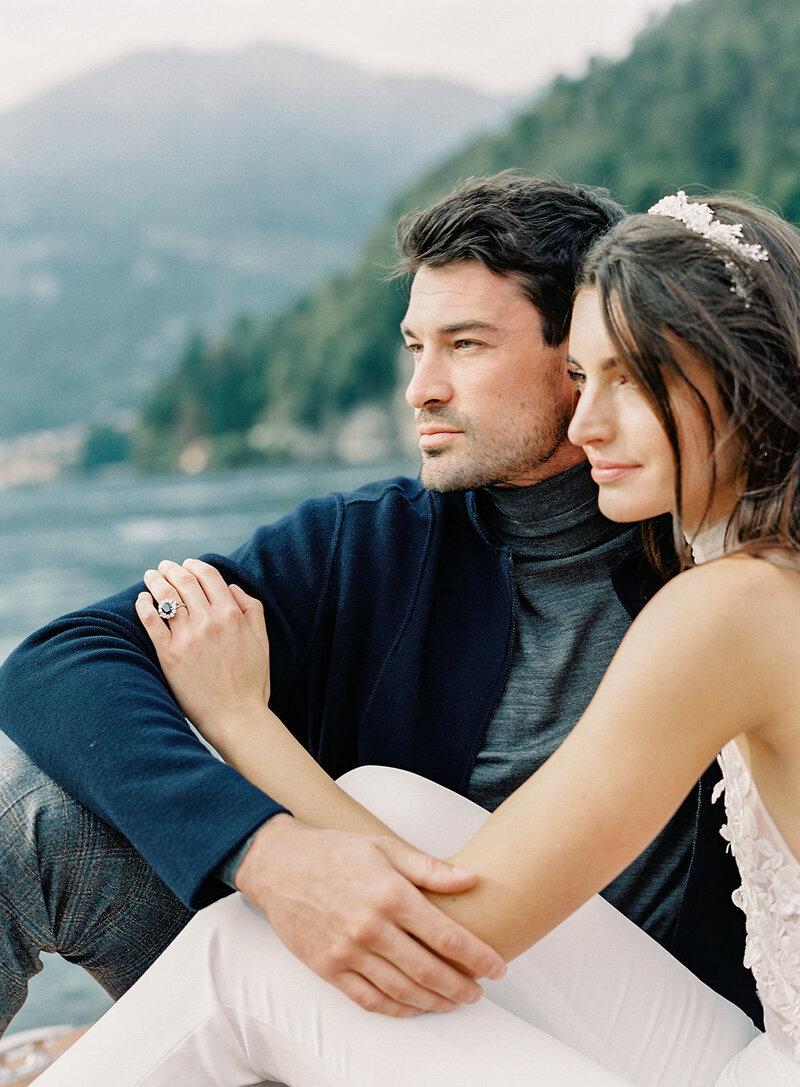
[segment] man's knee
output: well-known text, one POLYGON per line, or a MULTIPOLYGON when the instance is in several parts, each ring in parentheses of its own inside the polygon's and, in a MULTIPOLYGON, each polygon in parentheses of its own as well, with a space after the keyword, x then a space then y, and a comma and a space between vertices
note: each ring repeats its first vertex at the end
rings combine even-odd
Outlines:
POLYGON ((61 790, 51 781, 21 752, 14 750, 0 756, 0 1034, 24 1000, 29 979, 41 969, 40 951, 56 952, 57 944, 41 873, 39 838, 63 838, 63 831, 52 824, 63 822, 64 806, 60 801, 61 790))
POLYGON ((25 756, 16 751, 0 757, 0 906, 5 902, 3 926, 24 927, 26 938, 37 950, 54 951, 87 968, 115 998, 136 980, 192 916, 126 838, 64 791, 25 756))
POLYGON ((23 823, 27 823, 30 814, 38 809, 46 809, 61 796, 67 797, 66 793, 20 750, 13 749, 0 755, 0 825, 5 829, 7 825, 15 830, 23 823))
POLYGON ((70 831, 73 824, 81 819, 77 803, 20 751, 14 750, 0 756, 0 878, 3 896, 13 901, 17 892, 26 892, 32 883, 40 884, 42 866, 50 846, 63 854, 72 836, 70 831))
POLYGON ((93 838, 97 840, 98 847, 107 830, 102 822, 43 772, 21 751, 14 750, 0 756, 0 853, 4 860, 0 877, 4 885, 4 893, 13 897, 13 886, 7 886, 12 880, 47 884, 52 880, 65 880, 89 860, 87 847, 93 838))

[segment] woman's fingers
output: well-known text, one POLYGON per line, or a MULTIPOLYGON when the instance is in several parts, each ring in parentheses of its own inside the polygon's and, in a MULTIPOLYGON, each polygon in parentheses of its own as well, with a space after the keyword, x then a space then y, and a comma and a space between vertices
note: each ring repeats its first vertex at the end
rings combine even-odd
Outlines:
POLYGON ((262 644, 268 647, 268 640, 264 616, 264 610, 261 602, 245 593, 239 586, 232 584, 228 587, 231 595, 243 614, 249 626, 262 644))
POLYGON ((260 601, 246 593, 241 587, 235 584, 231 583, 229 589, 241 610, 245 614, 248 610, 259 609, 263 612, 263 607, 260 601))
MULTIPOLYGON (((155 603, 156 608, 162 607, 161 617, 173 621, 182 615, 187 616, 189 607, 182 593, 158 570, 149 569, 145 572, 143 580, 155 603)), ((198 602, 194 601, 192 606, 196 606, 198 602)), ((191 593, 187 594, 191 598, 191 593)))
POLYGON ((159 563, 157 570, 148 570, 144 577, 145 583, 158 603, 168 598, 184 603, 189 611, 206 611, 209 606, 230 604, 230 593, 226 584, 217 570, 210 565, 194 559, 187 559, 182 565, 170 560, 164 560, 159 563))
POLYGON ((141 592, 135 602, 135 610, 158 654, 167 646, 171 639, 171 633, 169 627, 162 621, 157 612, 153 596, 148 592, 141 592))
POLYGON ((164 560, 158 564, 157 574, 161 576, 177 594, 178 598, 182 600, 190 610, 194 608, 204 608, 208 606, 209 600, 200 581, 190 569, 171 560, 164 560))
POLYGON ((221 618, 227 609, 233 608, 244 616, 252 630, 263 644, 267 645, 267 639, 262 604, 236 586, 229 586, 216 568, 200 560, 187 558, 182 565, 170 560, 163 560, 155 570, 145 571, 144 580, 157 605, 168 599, 186 606, 187 614, 193 611, 197 614, 207 612, 210 608, 219 609, 221 618))
POLYGON ((245 618, 250 628, 262 644, 267 648, 268 642, 263 607, 260 601, 244 592, 239 586, 227 584, 217 569, 211 565, 200 560, 189 558, 184 561, 183 567, 195 577, 202 588, 206 597, 212 606, 223 608, 233 602, 245 618))
MULTIPOLYGON (((231 596, 229 588, 223 577, 215 567, 201 560, 191 558, 187 558, 179 569, 193 578, 201 588, 207 600, 213 605, 225 606, 230 604, 231 596)), ((176 578, 180 576, 176 573, 176 578)))

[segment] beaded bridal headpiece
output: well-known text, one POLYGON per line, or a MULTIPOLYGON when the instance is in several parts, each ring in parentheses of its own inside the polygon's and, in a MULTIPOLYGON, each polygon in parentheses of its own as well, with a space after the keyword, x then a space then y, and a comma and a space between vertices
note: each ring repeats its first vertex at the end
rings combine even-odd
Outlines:
MULTIPOLYGON (((706 238, 708 245, 734 251, 747 261, 760 262, 769 260, 769 252, 758 243, 748 243, 742 240, 742 223, 727 224, 715 219, 712 208, 706 203, 690 202, 682 189, 675 194, 662 198, 648 210, 648 214, 670 217, 681 222, 690 230, 706 238)), ((735 293, 749 305, 749 279, 738 264, 720 254, 731 280, 731 291, 735 293)))

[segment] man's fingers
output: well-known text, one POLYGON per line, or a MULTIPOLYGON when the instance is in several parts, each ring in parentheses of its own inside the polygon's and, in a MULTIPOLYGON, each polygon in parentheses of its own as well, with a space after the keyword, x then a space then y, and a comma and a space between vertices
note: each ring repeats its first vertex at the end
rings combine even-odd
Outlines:
MULTIPOLYGON (((452 962, 464 973, 474 977, 501 978, 506 972, 506 963, 496 950, 443 913, 424 898, 415 899, 410 910, 402 919, 408 932, 442 959, 452 962)), ((419 887, 439 893, 459 893, 475 885, 477 878, 474 874, 422 853, 404 843, 387 837, 379 840, 380 847, 397 871, 419 887)), ((419 979, 427 986, 427 979, 419 979)), ((444 990, 450 996, 451 990, 444 990)))
POLYGON ((380 840, 380 847, 396 869, 416 886, 429 891, 442 894, 457 894, 470 889, 476 885, 477 877, 474 873, 422 852, 401 841, 387 837, 380 840))
POLYGON ((426 911, 417 913, 408 923, 408 932, 432 951, 441 959, 456 965, 459 971, 474 978, 484 977, 496 980, 504 976, 507 969, 505 961, 499 953, 487 943, 439 910, 436 906, 425 900, 426 911))
MULTIPOLYGON (((398 968, 383 955, 366 952, 361 959, 353 964, 353 970, 368 981, 382 994, 399 1005, 422 1012, 442 1012, 454 1010, 462 1003, 473 1002, 481 997, 480 988, 471 981, 476 993, 469 993, 469 999, 455 1000, 443 995, 436 990, 424 987, 398 968)), ((432 955, 420 949, 432 959, 432 955)), ((410 955, 405 961, 410 962, 410 955)))
MULTIPOLYGON (((409 1009, 438 1011, 480 1000, 481 990, 474 976, 501 977, 506 967, 501 957, 490 947, 440 911, 412 881, 428 882, 429 873, 423 856, 409 846, 381 836, 365 836, 342 831, 322 831, 299 824, 288 815, 278 815, 258 833, 237 874, 237 885, 267 916, 282 942, 313 970, 364 1007, 391 1015, 410 1015, 409 1009), (408 865, 411 879, 400 869, 408 865)), ((466 874, 466 885, 473 885, 476 877, 466 874)))
POLYGON ((482 995, 482 989, 474 980, 402 930, 393 926, 386 929, 384 936, 374 942, 374 950, 379 953, 378 965, 370 960, 368 967, 362 967, 361 972, 370 978, 374 984, 398 1001, 426 1011, 448 1011, 462 1004, 478 1002, 482 995))
POLYGON ((420 1009, 406 1005, 394 1000, 377 988, 366 978, 356 972, 347 972, 338 976, 332 983, 354 1002, 366 1010, 398 1018, 407 1018, 420 1014, 420 1009))

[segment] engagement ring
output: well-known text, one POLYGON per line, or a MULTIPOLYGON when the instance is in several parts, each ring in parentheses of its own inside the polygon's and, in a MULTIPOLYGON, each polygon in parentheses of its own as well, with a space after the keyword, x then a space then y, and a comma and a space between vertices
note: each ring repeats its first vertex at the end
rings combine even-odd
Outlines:
POLYGON ((184 603, 173 598, 167 598, 159 603, 157 607, 157 613, 162 619, 169 620, 173 618, 176 614, 178 609, 182 607, 187 607, 184 603))

